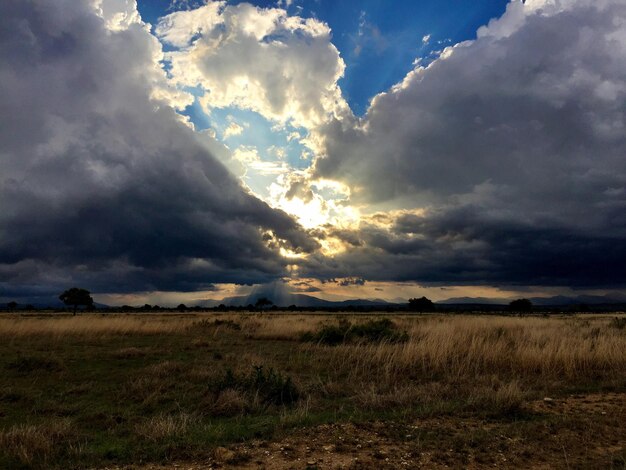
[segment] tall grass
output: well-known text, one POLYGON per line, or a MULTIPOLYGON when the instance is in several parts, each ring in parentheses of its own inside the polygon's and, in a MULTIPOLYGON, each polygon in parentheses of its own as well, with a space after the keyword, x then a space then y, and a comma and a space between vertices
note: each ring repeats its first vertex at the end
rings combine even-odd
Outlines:
POLYGON ((355 373, 369 373, 374 370, 384 377, 393 379, 407 375, 430 377, 443 375, 455 378, 465 378, 494 373, 520 377, 534 377, 575 380, 604 373, 626 373, 626 335, 623 331, 609 327, 607 322, 588 322, 573 320, 529 318, 493 318, 455 317, 447 319, 436 319, 409 324, 410 340, 402 344, 370 344, 357 346, 345 345, 336 349, 333 359, 338 368, 344 363, 355 373))
POLYGON ((71 443, 77 440, 72 430, 71 423, 68 419, 58 419, 48 423, 36 425, 23 424, 15 425, 5 431, 0 431, 0 449, 22 465, 29 466, 36 462, 44 464, 54 457, 72 450, 78 450, 79 446, 71 443))
POLYGON ((163 316, 88 314, 76 316, 58 316, 51 315, 28 315, 15 317, 8 315, 0 315, 0 336, 11 337, 41 336, 52 337, 61 337, 70 335, 87 336, 138 334, 164 334, 182 331, 194 322, 194 318, 182 317, 178 318, 174 316, 170 318, 163 316))
MULTIPOLYGON (((574 379, 594 374, 626 372, 626 329, 614 328, 615 319, 586 316, 564 318, 473 316, 405 316, 393 318, 398 330, 408 332, 408 341, 398 343, 384 342, 340 345, 323 354, 324 361, 331 360, 334 367, 348 367, 352 374, 376 372, 379 376, 395 378, 401 375, 468 377, 488 373, 504 373, 517 376, 530 376, 574 379)), ((34 316, 12 317, 0 316, 0 337, 17 338, 31 336, 61 338, 74 335, 89 337, 112 335, 165 335, 185 332, 197 325, 212 327, 204 336, 218 336, 229 330, 234 334, 232 326, 236 324, 246 338, 254 340, 280 340, 297 341, 304 333, 317 331, 324 326, 337 322, 336 316, 229 314, 223 315, 86 315, 74 317, 34 316), (222 318, 217 322, 210 322, 206 319, 222 318)), ((370 320, 373 316, 360 315, 351 318, 356 324, 370 320)), ((320 345, 303 346, 311 351, 326 348, 320 345)), ((117 353, 131 353, 131 349, 117 353)))
POLYGON ((390 385, 411 377, 421 382, 442 378, 449 380, 469 381, 480 376, 497 375, 501 377, 579 382, 599 377, 616 378, 626 372, 626 335, 623 331, 610 327, 606 321, 590 321, 532 318, 494 318, 454 317, 415 322, 408 320, 401 321, 409 330, 410 341, 400 344, 381 344, 345 345, 334 348, 330 357, 333 369, 346 371, 354 381, 375 373, 380 380, 390 385))
POLYGON ((10 381, 0 385, 0 468, 4 463, 45 468, 62 466, 63 462, 92 462, 103 459, 132 461, 133 455, 163 456, 175 452, 204 452, 210 435, 214 442, 226 442, 254 435, 267 436, 275 426, 295 426, 328 418, 349 419, 362 413, 382 419, 391 412, 417 416, 437 416, 460 411, 495 417, 521 416, 528 401, 578 388, 598 391, 610 387, 618 391, 626 390, 626 330, 614 316, 588 315, 533 317, 437 315, 333 315, 233 313, 229 314, 85 314, 74 317, 66 315, 0 315, 0 370, 10 381), (327 344, 322 341, 301 341, 333 329, 333 325, 344 328, 338 341, 327 344), (350 338, 349 331, 361 333, 350 338))

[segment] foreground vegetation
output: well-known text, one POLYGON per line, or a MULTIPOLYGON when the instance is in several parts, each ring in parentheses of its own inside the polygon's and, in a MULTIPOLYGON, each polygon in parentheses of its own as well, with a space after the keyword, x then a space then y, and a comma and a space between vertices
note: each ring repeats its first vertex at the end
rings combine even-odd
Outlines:
MULTIPOLYGON (((183 314, 177 315, 84 314, 76 317, 32 314, 0 318, 0 468, 80 468, 120 463, 183 461, 212 458, 218 446, 261 439, 278 439, 295 429, 311 429, 324 423, 387 423, 386 430, 423 420, 438 421, 473 420, 481 431, 458 435, 444 431, 419 436, 420 451, 452 448, 467 449, 485 446, 486 453, 497 436, 514 423, 517 438, 536 443, 538 453, 545 450, 542 435, 580 428, 580 436, 590 428, 599 436, 605 427, 612 436, 626 436, 623 416, 603 415, 593 418, 544 413, 535 404, 578 394, 626 393, 626 322, 625 317, 581 315, 542 317, 412 315, 183 314)), ((579 458, 580 466, 623 466, 626 458, 624 443, 617 439, 610 449, 579 458)), ((225 460, 233 464, 245 464, 247 456, 230 452, 225 460)), ((579 443, 562 441, 564 455, 579 443)), ((521 454, 513 466, 528 464, 521 454)), ((442 463, 460 466, 468 463, 462 460, 442 463)), ((577 464, 571 457, 566 466, 577 464)))

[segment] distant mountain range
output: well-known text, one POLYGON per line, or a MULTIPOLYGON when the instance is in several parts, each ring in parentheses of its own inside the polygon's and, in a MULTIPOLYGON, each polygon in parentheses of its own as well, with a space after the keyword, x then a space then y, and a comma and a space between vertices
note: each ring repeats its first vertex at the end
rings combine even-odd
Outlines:
MULTIPOLYGON (((267 297, 277 305, 283 307, 294 305, 299 307, 318 308, 336 308, 352 306, 367 307, 385 307, 405 305, 408 301, 403 301, 399 299, 395 302, 391 302, 380 299, 352 299, 340 301, 331 301, 304 294, 293 294, 281 292, 277 297, 270 294, 257 292, 246 296, 227 297, 221 300, 206 300, 200 303, 200 306, 209 308, 218 306, 222 304, 226 306, 244 306, 255 303, 258 298, 267 297)), ((566 306, 586 304, 593 305, 626 304, 626 294, 618 293, 611 293, 603 296, 582 295, 573 297, 563 296, 541 297, 534 297, 528 298, 535 306, 566 306)), ((502 299, 479 297, 458 297, 435 302, 436 305, 444 306, 463 305, 476 305, 507 306, 509 302, 518 298, 502 299)))
POLYGON ((256 293, 251 295, 243 296, 228 297, 221 300, 206 300, 198 303, 199 306, 209 308, 218 306, 222 304, 226 306, 246 306, 250 304, 254 304, 260 297, 267 297, 276 305, 283 307, 287 307, 293 305, 300 307, 315 308, 334 308, 346 306, 360 306, 364 307, 385 306, 397 305, 381 299, 353 299, 341 301, 329 301, 312 296, 303 294, 284 294, 277 298, 271 296, 256 293))
MULTIPOLYGON (((392 302, 381 299, 351 299, 339 301, 324 300, 314 296, 298 293, 291 293, 284 289, 276 289, 269 291, 262 289, 248 295, 228 297, 218 300, 208 299, 189 305, 210 308, 216 307, 222 304, 229 307, 253 305, 260 297, 266 297, 279 307, 288 307, 292 305, 299 307, 325 309, 323 308, 361 307, 380 308, 405 306, 408 302, 401 299, 396 299, 392 302)), ((581 295, 573 297, 568 296, 534 297, 529 298, 534 305, 540 307, 564 307, 585 304, 590 306, 607 305, 626 305, 626 294, 614 292, 604 295, 581 295)), ((435 302, 435 304, 443 308, 450 307, 488 306, 494 308, 507 306, 509 302, 515 298, 504 299, 500 298, 474 297, 457 297, 435 302)), ((57 299, 51 299, 47 301, 39 297, 28 301, 21 299, 20 306, 31 305, 37 308, 64 308, 64 304, 57 299)), ((107 305, 96 303, 96 307, 100 309, 107 308, 107 305)))
MULTIPOLYGON (((541 297, 530 297, 529 299, 535 306, 565 306, 585 304, 589 305, 612 304, 626 304, 626 294, 615 292, 601 296, 587 295, 581 295, 573 297, 563 296, 541 297)), ((506 305, 512 300, 516 298, 504 299, 499 299, 480 297, 460 297, 458 298, 452 298, 442 301, 436 302, 436 304, 445 305, 462 305, 466 304, 499 305, 506 305)))

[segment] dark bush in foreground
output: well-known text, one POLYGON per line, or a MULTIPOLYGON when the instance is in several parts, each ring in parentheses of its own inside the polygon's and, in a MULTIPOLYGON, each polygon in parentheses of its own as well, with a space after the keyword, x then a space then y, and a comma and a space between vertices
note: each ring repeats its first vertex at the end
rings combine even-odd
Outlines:
POLYGON ((302 341, 311 342, 315 342, 328 345, 336 345, 344 343, 373 342, 383 342, 398 343, 408 341, 408 333, 398 331, 394 323, 388 319, 372 320, 362 324, 354 324, 342 318, 337 325, 325 325, 316 332, 308 332, 301 336, 302 341))
POLYGON ((297 388, 289 376, 285 376, 271 368, 265 369, 264 366, 255 366, 249 375, 236 375, 232 370, 228 369, 221 381, 217 383, 214 391, 218 393, 228 389, 237 390, 250 395, 257 396, 263 404, 284 405, 288 405, 297 401, 300 395, 297 388))

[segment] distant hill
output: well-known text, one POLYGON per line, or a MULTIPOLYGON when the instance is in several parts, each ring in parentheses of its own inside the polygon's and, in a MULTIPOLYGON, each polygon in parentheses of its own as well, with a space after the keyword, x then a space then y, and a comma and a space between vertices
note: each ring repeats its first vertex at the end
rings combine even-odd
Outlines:
MULTIPOLYGON (((533 297, 529 298, 533 305, 540 306, 568 306, 585 304, 590 305, 599 305, 626 304, 626 294, 615 292, 600 296, 588 295, 581 295, 573 297, 565 296, 539 297, 533 297)), ((506 306, 511 301, 517 298, 499 299, 480 297, 473 298, 471 297, 458 297, 436 302, 439 305, 475 305, 506 306)))
POLYGON ((211 308, 223 304, 226 306, 246 306, 250 304, 254 304, 260 297, 267 297, 276 305, 283 307, 287 307, 293 305, 300 307, 315 308, 336 308, 344 306, 359 306, 363 307, 388 306, 397 305, 385 301, 381 299, 353 299, 341 301, 330 301, 304 294, 290 294, 286 293, 277 297, 270 294, 255 293, 250 295, 244 296, 227 297, 221 300, 206 300, 198 303, 199 306, 211 308))

